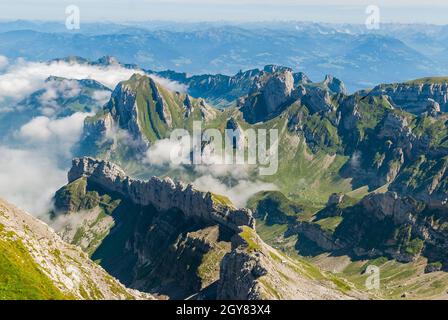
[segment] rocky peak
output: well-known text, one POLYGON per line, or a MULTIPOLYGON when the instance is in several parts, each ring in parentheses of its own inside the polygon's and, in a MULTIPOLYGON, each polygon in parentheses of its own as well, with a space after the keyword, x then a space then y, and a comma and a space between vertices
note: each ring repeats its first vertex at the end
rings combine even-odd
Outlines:
POLYGON ((218 281, 217 298, 222 299, 252 300, 269 299, 291 299, 350 299, 351 297, 337 290, 315 280, 310 280, 314 277, 306 272, 304 266, 264 243, 254 230, 243 226, 239 233, 232 237, 232 251, 226 254, 221 262, 220 277, 218 281))
POLYGON ((323 82, 323 85, 328 88, 328 89, 334 93, 348 94, 344 83, 340 80, 336 78, 331 75, 326 75, 326 76, 323 82))
POLYGON ((117 61, 119 60, 112 56, 104 56, 100 58, 95 63, 103 66, 118 65, 120 64, 119 61, 117 61))
POLYGON ((293 74, 294 80, 296 84, 308 84, 312 82, 308 77, 307 75, 302 72, 298 72, 293 74))
POLYGON ((292 72, 289 69, 271 74, 267 74, 256 79, 253 84, 249 92, 249 96, 245 100, 241 109, 246 120, 250 122, 256 122, 267 119, 278 114, 286 103, 291 100, 294 87, 294 80, 292 72))
POLYGON ((294 88, 294 79, 291 71, 288 71, 276 73, 267 81, 265 86, 263 89, 263 97, 266 104, 266 110, 270 113, 276 111, 278 107, 284 103, 289 99, 294 88))
POLYGON ((275 65, 266 65, 263 69, 263 71, 267 72, 272 74, 280 72, 282 73, 288 71, 288 72, 292 72, 293 71, 291 68, 283 66, 275 65))

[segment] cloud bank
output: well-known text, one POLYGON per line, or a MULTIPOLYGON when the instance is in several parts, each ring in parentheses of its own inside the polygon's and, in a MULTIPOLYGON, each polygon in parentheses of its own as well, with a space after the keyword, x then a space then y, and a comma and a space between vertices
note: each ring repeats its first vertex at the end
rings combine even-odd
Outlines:
POLYGON ((8 58, 4 56, 0 55, 0 71, 2 71, 9 63, 8 58))
POLYGON ((19 58, 14 64, 9 64, 0 76, 0 101, 5 100, 19 101, 31 93, 45 86, 45 81, 49 76, 53 76, 79 80, 84 79, 90 79, 95 80, 112 89, 121 81, 129 79, 135 73, 142 73, 141 70, 125 68, 118 64, 113 64, 106 66, 94 65, 62 61, 40 62, 30 62, 19 58))
POLYGON ((9 201, 35 215, 45 217, 52 204, 52 198, 56 190, 66 183, 66 177, 72 155, 71 149, 81 136, 84 120, 88 113, 76 113, 68 117, 57 119, 41 116, 34 118, 17 130, 14 136, 16 140, 14 145, 0 145, 0 197, 9 201))
MULTIPOLYGON (((261 191, 271 191, 278 190, 277 186, 271 183, 266 183, 262 181, 251 179, 249 173, 252 167, 245 165, 225 164, 221 164, 213 159, 216 155, 203 153, 202 156, 205 163, 193 166, 188 165, 188 168, 193 170, 194 174, 198 177, 192 183, 198 190, 207 191, 227 196, 237 207, 244 207, 249 199, 255 194, 261 191)), ((186 170, 185 163, 190 165, 190 154, 192 150, 191 146, 187 140, 173 141, 169 139, 164 139, 156 142, 149 148, 143 162, 151 165, 173 169, 186 170), (174 162, 172 155, 176 155, 174 162)))

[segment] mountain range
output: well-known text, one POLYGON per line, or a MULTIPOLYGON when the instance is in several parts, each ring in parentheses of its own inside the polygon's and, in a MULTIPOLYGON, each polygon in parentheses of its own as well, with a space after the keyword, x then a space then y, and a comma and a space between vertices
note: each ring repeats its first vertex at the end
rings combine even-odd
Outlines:
POLYGON ((256 24, 218 23, 191 24, 154 22, 135 24, 85 24, 79 31, 68 32, 62 23, 0 22, 0 52, 12 60, 19 57, 43 61, 66 56, 80 56, 91 59, 106 55, 113 55, 123 62, 137 64, 144 68, 158 71, 167 70, 177 70, 191 74, 212 74, 219 73, 231 75, 239 71, 271 64, 284 65, 304 72, 315 81, 327 73, 345 80, 350 91, 369 88, 379 83, 400 82, 410 79, 447 74, 446 66, 446 26, 384 24, 379 31, 370 31, 361 25, 339 25, 297 22, 256 24))
MULTIPOLYGON (((47 223, 60 235, 48 231, 60 246, 75 246, 98 264, 91 272, 103 272, 101 268, 126 286, 149 294, 145 298, 198 299, 310 299, 445 298, 448 285, 447 177, 448 153, 447 78, 435 77, 380 84, 350 94, 343 81, 332 75, 322 76, 322 82, 313 82, 305 73, 286 66, 270 64, 258 69, 238 72, 231 76, 219 74, 193 75, 171 71, 148 70, 132 65, 122 65, 139 71, 111 90, 96 81, 76 80, 81 89, 79 95, 59 101, 58 117, 65 117, 79 111, 91 113, 85 119, 80 141, 73 146, 74 159, 68 174, 67 184, 55 192, 47 223), (193 130, 193 121, 201 121, 203 127, 223 132, 227 128, 237 129, 240 134, 235 146, 246 141, 248 129, 279 129, 278 171, 272 176, 257 176, 258 165, 221 171, 215 166, 172 165, 162 160, 164 147, 173 129, 193 130), (380 287, 373 290, 366 287, 369 266, 379 267, 380 287), (92 103, 90 88, 107 92, 111 95, 105 104, 92 103), (168 80, 177 83, 176 90, 166 84, 168 80)), ((42 108, 37 91, 21 102, 39 114, 42 108)), ((29 217, 6 203, 2 211, 29 217)), ((7 219, 1 223, 11 230, 29 228, 9 223, 7 219)), ((118 63, 115 59, 105 58, 95 62, 104 65, 118 63)), ((142 298, 145 294, 123 289, 135 298, 142 298)), ((209 142, 200 147, 203 155, 213 144, 209 142)), ((50 78, 46 82, 75 81, 70 79, 50 78)), ((92 64, 86 60, 70 58, 73 63, 92 64)), ((26 230, 14 238, 28 236, 26 230)), ((6 244, 14 239, 5 235, 6 244)))

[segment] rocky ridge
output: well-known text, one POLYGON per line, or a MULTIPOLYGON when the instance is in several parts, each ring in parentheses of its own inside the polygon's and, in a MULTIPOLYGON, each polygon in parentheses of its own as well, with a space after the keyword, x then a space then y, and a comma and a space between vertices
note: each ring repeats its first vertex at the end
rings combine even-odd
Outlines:
POLYGON ((448 110, 448 83, 447 79, 438 80, 437 78, 421 79, 405 83, 397 84, 383 84, 377 86, 368 93, 371 95, 385 95, 389 96, 395 105, 407 111, 415 114, 419 114, 427 111, 427 106, 431 99, 439 105, 440 111, 447 112, 448 110))
POLYGON ((107 190, 118 193, 129 199, 134 203, 142 206, 146 206, 150 204, 161 210, 167 210, 172 208, 176 208, 182 211, 185 215, 199 218, 208 221, 221 224, 233 230, 238 230, 239 227, 245 225, 253 228, 255 224, 251 211, 247 209, 238 209, 229 203, 222 203, 211 192, 202 192, 194 189, 192 185, 188 185, 173 182, 169 177, 162 180, 154 177, 147 181, 143 181, 130 178, 126 175, 122 169, 112 163, 87 157, 74 159, 72 167, 68 174, 69 183, 84 177, 89 181, 99 185, 107 190))

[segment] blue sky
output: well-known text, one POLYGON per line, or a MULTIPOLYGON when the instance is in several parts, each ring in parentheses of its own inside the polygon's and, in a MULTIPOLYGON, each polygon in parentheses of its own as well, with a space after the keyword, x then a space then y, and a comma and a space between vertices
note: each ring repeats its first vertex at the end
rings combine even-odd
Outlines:
POLYGON ((85 21, 133 21, 156 20, 207 21, 226 20, 249 21, 274 20, 294 20, 328 22, 364 23, 366 16, 365 10, 368 5, 379 5, 382 22, 423 23, 448 24, 448 1, 444 0, 328 0, 38 0, 1 0, 0 5, 0 19, 5 20, 25 19, 38 20, 65 20, 65 6, 72 4, 79 6, 81 13, 81 18, 85 21))

